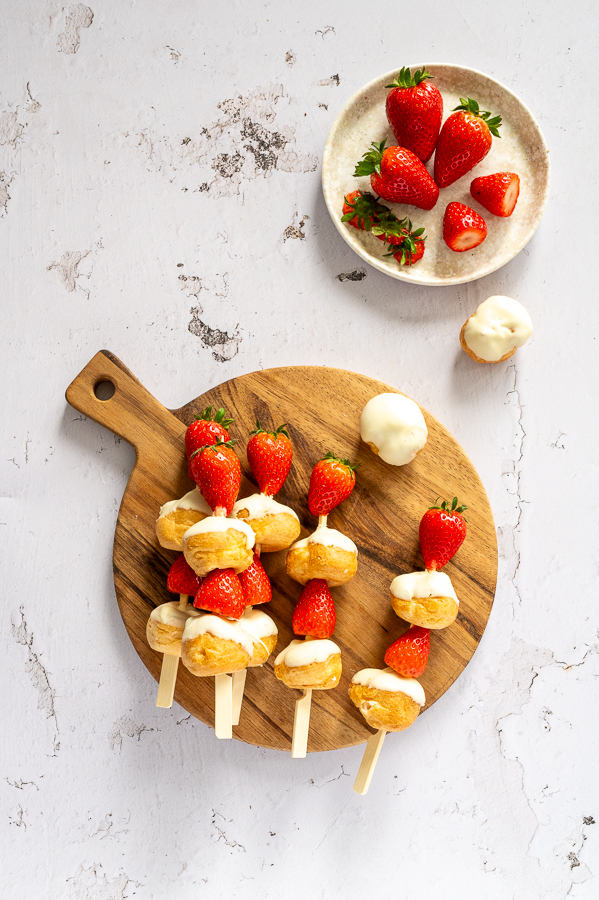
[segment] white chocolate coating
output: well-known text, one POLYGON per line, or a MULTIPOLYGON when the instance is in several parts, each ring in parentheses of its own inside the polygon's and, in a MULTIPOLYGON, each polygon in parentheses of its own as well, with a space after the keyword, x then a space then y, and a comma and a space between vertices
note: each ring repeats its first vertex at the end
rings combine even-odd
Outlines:
POLYGON ((195 618, 203 614, 188 603, 185 609, 179 609, 179 601, 170 601, 160 605, 151 611, 150 619, 172 627, 183 629, 187 622, 188 618, 195 618))
POLYGON ((402 677, 390 668, 381 669, 369 668, 357 672, 352 679, 352 683, 358 684, 378 690, 392 692, 400 692, 407 695, 422 707, 426 701, 424 690, 419 682, 415 679, 402 677))
POLYGON ((309 665, 315 662, 325 662, 332 654, 340 654, 340 649, 333 641, 326 639, 316 639, 314 640, 294 640, 283 650, 278 655, 275 661, 275 666, 284 663, 289 667, 296 667, 309 665))
POLYGON ((216 615, 207 614, 195 619, 189 619, 186 624, 182 641, 190 640, 202 634, 207 633, 224 640, 231 640, 241 645, 251 658, 255 641, 249 633, 243 629, 238 621, 228 620, 216 615))
POLYGON ((478 357, 489 362, 494 362, 515 348, 521 347, 529 339, 533 329, 532 321, 527 311, 518 301, 506 296, 497 295, 490 297, 479 305, 474 315, 470 317, 464 329, 463 338, 469 349, 478 357))
POLYGON ((224 532, 230 529, 242 532, 246 535, 246 545, 247 549, 253 548, 255 541, 255 535, 253 530, 247 523, 242 520, 234 519, 223 516, 215 516, 211 515, 189 528, 183 536, 183 541, 193 536, 201 533, 218 532, 224 532))
POLYGON ((279 503, 271 497, 261 493, 256 493, 235 503, 232 512, 232 517, 237 517, 239 511, 248 510, 249 515, 245 521, 277 514, 286 513, 292 516, 299 521, 297 514, 289 507, 279 503))
POLYGON ((394 597, 401 600, 423 599, 435 597, 452 598, 455 602, 459 603, 449 576, 442 572, 434 571, 419 571, 398 576, 392 581, 390 590, 394 597))
POLYGON ((412 461, 420 450, 425 446, 428 435, 426 424, 419 406, 412 400, 402 395, 393 393, 383 393, 371 399, 365 406, 360 419, 360 431, 363 442, 375 445, 382 460, 392 465, 404 465, 412 461))
POLYGON ((323 545, 336 547, 357 554, 358 552, 357 548, 353 541, 338 531, 334 529, 329 528, 325 525, 320 525, 310 536, 293 544, 290 550, 297 548, 301 548, 314 543, 323 545))
POLYGON ((212 511, 207 502, 197 487, 178 500, 169 501, 160 508, 159 514, 159 518, 164 517, 174 510, 181 509, 187 510, 192 509, 202 513, 208 516, 212 516, 212 511))
POLYGON ((258 641, 265 637, 279 634, 276 625, 272 618, 260 610, 254 609, 248 606, 239 621, 240 627, 258 641))

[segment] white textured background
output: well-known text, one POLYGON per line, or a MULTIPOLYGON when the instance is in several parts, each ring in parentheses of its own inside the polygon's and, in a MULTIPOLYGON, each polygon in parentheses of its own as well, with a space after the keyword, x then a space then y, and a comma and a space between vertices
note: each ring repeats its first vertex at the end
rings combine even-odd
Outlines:
POLYGON ((0 812, 3 897, 13 900, 78 900, 363 897, 368 894, 496 900, 599 897, 599 788, 597 776, 597 509, 597 261, 592 64, 596 57, 598 12, 593 2, 486 2, 365 5, 345 2, 115 2, 63 7, 54 0, 2 0, 0 43, 0 208, 3 392, 0 533, 2 540, 3 725, 0 812), (125 635, 112 589, 111 548, 117 509, 134 458, 131 448, 65 405, 64 388, 96 352, 104 346, 116 353, 164 404, 176 407, 222 380, 262 367, 313 363, 352 368, 397 386, 429 408, 459 439, 480 471, 494 510, 502 554, 496 604, 479 651, 459 682, 406 733, 388 738, 368 797, 351 793, 361 747, 292 761, 288 755, 215 739, 211 731, 179 708, 156 710, 156 688, 125 635), (325 210, 319 182, 321 154, 330 125, 346 98, 380 71, 438 59, 479 68, 514 89, 535 112, 551 150, 553 187, 546 216, 529 246, 509 265, 475 285, 431 290, 398 283, 368 268, 360 281, 339 278, 363 266, 339 238, 325 210), (524 302, 536 323, 533 340, 506 365, 477 367, 458 348, 458 329, 480 301, 501 291, 524 302))

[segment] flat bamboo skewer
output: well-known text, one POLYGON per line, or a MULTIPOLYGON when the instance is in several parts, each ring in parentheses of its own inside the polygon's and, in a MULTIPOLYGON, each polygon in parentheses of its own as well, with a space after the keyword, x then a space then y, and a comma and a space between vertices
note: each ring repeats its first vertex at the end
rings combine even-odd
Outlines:
MULTIPOLYGON (((174 692, 178 671, 180 655, 164 653, 163 657, 158 690, 156 706, 160 708, 168 708, 172 707, 174 692)), ((188 601, 188 594, 180 594, 179 609, 186 609, 188 601)))
POLYGON ((232 722, 233 726, 239 725, 241 709, 243 700, 247 670, 247 668, 236 671, 232 674, 232 722))
POLYGON ((301 700, 296 700, 292 741, 291 754, 292 758, 306 758, 307 744, 309 730, 312 693, 312 689, 306 689, 301 700))
POLYGON ((368 739, 366 747, 356 779, 353 788, 354 792, 358 794, 363 795, 367 793, 381 751, 385 736, 387 732, 381 728, 368 739))
POLYGON ((219 674, 215 676, 215 733, 217 738, 222 739, 232 739, 232 677, 228 674, 219 674))

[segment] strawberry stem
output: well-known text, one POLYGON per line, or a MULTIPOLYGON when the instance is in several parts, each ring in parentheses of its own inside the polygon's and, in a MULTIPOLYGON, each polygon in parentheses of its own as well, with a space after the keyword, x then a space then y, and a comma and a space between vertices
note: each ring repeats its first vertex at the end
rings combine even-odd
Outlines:
POLYGON ((467 98, 460 98, 460 104, 453 111, 464 111, 469 113, 484 120, 492 134, 496 137, 501 138, 498 129, 502 123, 501 116, 490 118, 491 114, 489 111, 481 112, 477 101, 469 97, 467 98))
POLYGON ((270 434, 276 441, 281 433, 289 439, 289 435, 287 431, 288 425, 285 423, 280 426, 274 431, 267 431, 266 429, 262 428, 258 420, 256 420, 256 429, 250 431, 250 435, 253 436, 261 433, 270 434))
POLYGON ((386 88, 408 88, 415 87, 423 81, 434 78, 423 65, 422 69, 417 69, 412 77, 410 68, 403 67, 392 83, 385 85, 386 88))
POLYGON ((369 176, 375 173, 380 175, 381 171, 381 164, 386 143, 386 139, 379 143, 372 142, 371 148, 364 154, 362 160, 357 163, 354 173, 355 177, 369 176))

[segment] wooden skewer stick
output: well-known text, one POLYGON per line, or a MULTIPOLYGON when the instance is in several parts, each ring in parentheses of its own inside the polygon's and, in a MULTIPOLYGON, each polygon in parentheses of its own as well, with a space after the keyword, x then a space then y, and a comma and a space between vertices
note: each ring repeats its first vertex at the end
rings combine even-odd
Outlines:
POLYGON ((239 725, 241 709, 243 700, 247 669, 243 669, 232 673, 232 722, 233 726, 239 725))
POLYGON ((217 738, 222 739, 232 739, 232 675, 224 674, 215 675, 215 733, 217 738))
MULTIPOLYGON (((168 708, 172 707, 179 663, 179 655, 173 654, 164 654, 162 664, 157 697, 156 706, 160 708, 168 708)), ((186 609, 188 600, 188 595, 180 594, 179 609, 186 609)))
POLYGON ((327 522, 327 515, 320 515, 318 518, 318 527, 325 526, 326 528, 327 522))
POLYGON ((312 689, 305 689, 302 699, 296 701, 292 741, 291 754, 292 758, 306 758, 312 695, 312 689))
POLYGON ((367 793, 382 747, 385 736, 387 732, 383 729, 379 730, 368 739, 366 747, 356 779, 353 788, 354 792, 358 794, 363 795, 367 793))

